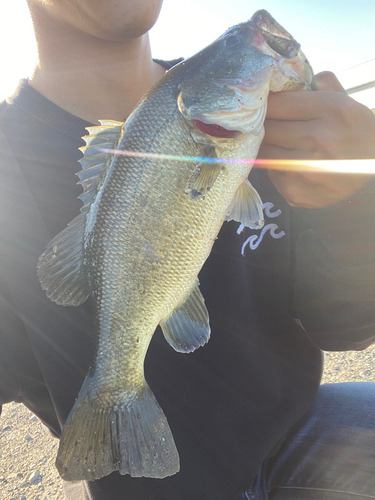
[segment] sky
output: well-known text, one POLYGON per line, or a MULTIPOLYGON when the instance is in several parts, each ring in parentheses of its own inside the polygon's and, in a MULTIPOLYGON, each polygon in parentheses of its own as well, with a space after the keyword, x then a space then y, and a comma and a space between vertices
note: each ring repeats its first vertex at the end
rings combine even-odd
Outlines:
MULTIPOLYGON (((195 0, 165 0, 160 18, 151 32, 151 43, 154 57, 168 59, 179 57, 188 57, 210 43, 232 25, 248 20, 256 10, 264 8, 269 11, 278 22, 287 29, 300 44, 315 71, 330 70, 336 72, 346 89, 375 79, 375 0, 195 0)), ((33 41, 31 24, 26 7, 25 0, 1 0, 0 5, 0 60, 2 69, 0 83, 0 99, 10 93, 19 79, 29 74, 37 55, 33 41)), ((373 103, 369 107, 375 107, 375 89, 373 103)))

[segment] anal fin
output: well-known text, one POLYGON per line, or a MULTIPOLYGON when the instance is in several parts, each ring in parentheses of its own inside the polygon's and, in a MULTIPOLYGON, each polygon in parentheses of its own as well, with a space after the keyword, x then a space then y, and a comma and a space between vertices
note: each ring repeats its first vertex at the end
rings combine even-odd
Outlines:
POLYGON ((263 227, 264 222, 262 206, 262 202, 258 193, 251 184, 247 178, 239 187, 228 209, 226 219, 228 221, 233 220, 239 222, 245 226, 254 229, 259 229, 263 227))
POLYGON ((164 335, 169 344, 178 352, 187 353, 192 352, 208 342, 210 335, 209 317, 207 309, 204 302, 204 299, 199 289, 199 283, 197 279, 186 300, 172 312, 170 316, 162 320, 160 324, 164 335))

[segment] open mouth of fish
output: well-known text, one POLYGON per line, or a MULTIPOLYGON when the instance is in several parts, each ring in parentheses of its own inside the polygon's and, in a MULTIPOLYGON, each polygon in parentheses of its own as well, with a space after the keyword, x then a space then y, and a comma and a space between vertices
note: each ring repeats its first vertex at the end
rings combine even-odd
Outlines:
POLYGON ((260 88, 254 89, 250 87, 245 89, 243 85, 233 85, 223 84, 235 93, 235 99, 230 109, 205 112, 195 112, 190 108, 190 122, 201 132, 212 137, 226 139, 236 138, 242 134, 259 134, 264 122, 267 108, 266 103, 269 90, 269 82, 268 79, 260 88))
MULTIPOLYGON (((267 74, 264 82, 259 85, 259 81, 254 82, 234 81, 218 81, 213 84, 219 87, 223 87, 231 93, 231 102, 227 109, 203 109, 199 106, 192 106, 188 109, 183 101, 180 97, 178 103, 180 111, 190 124, 196 127, 200 132, 215 138, 228 139, 235 138, 243 134, 259 134, 264 122, 267 107, 266 105, 269 88, 269 79, 267 74)), ((270 69, 267 73, 271 73, 270 69)))
POLYGON ((217 124, 213 124, 205 123, 199 120, 195 120, 195 124, 200 131, 206 134, 214 137, 223 138, 233 138, 237 136, 240 132, 236 130, 229 130, 217 124))

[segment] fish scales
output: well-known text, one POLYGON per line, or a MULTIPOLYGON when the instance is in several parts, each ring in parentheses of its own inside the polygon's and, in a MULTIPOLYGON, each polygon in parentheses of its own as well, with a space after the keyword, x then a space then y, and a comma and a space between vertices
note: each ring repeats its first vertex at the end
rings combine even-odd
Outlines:
POLYGON ((102 121, 102 126, 90 128, 79 177, 84 190, 81 214, 49 244, 38 264, 38 276, 48 296, 60 305, 78 305, 92 294, 95 309, 94 327, 98 341, 96 357, 64 427, 56 464, 60 474, 65 480, 98 479, 118 469, 121 474, 162 478, 179 471, 179 458, 167 420, 144 379, 143 362, 155 328, 160 325, 167 341, 179 352, 191 352, 208 341, 210 334, 209 319, 197 278, 225 219, 237 221, 249 227, 259 228, 263 225, 261 200, 247 179, 262 140, 268 92, 311 88, 313 73, 297 43, 266 11, 259 11, 247 22, 231 28, 210 46, 172 69, 148 92, 125 123, 102 121), (205 157, 215 162, 191 159, 205 157), (139 156, 129 156, 127 152, 135 152, 139 156))
MULTIPOLYGON (((156 324, 189 292, 203 261, 207 258, 214 240, 225 216, 225 203, 223 208, 222 198, 226 196, 230 202, 239 183, 236 179, 228 183, 224 172, 205 200, 195 202, 187 198, 184 191, 191 173, 191 163, 180 164, 177 170, 175 161, 142 159, 130 159, 119 155, 118 167, 112 176, 102 199, 98 217, 103 213, 100 225, 111 227, 109 245, 115 240, 121 241, 121 253, 126 257, 130 267, 113 269, 113 278, 117 277, 119 288, 125 289, 134 297, 141 295, 144 300, 133 300, 128 307, 143 307, 143 302, 152 297, 154 304, 157 297, 164 310, 156 313, 156 324), (183 223, 178 232, 171 232, 169 226, 177 211, 183 223), (125 207, 121 218, 110 210, 113 205, 125 207), (210 238, 199 238, 200 233, 211 234, 210 238), (140 200, 147 196, 147 202, 143 207, 140 200), (144 261, 151 261, 152 265, 145 267, 144 261), (163 266, 168 266, 169 273, 165 274, 163 266), (155 190, 150 190, 154 184, 159 187, 155 190), (222 208, 218 218, 218 206, 222 208), (123 186, 120 190, 114 186, 123 186), (193 203, 195 210, 190 210, 193 203), (182 291, 176 295, 180 287, 182 291), (159 234, 164 234, 161 240, 159 234)), ((175 148, 168 146, 177 142, 184 145, 188 131, 175 106, 168 115, 168 125, 166 129, 158 127, 157 114, 152 111, 160 105, 157 101, 145 115, 151 134, 150 140, 142 134, 143 117, 140 126, 132 122, 134 132, 127 140, 127 147, 131 150, 148 152, 152 151, 167 154, 175 154, 175 148), (151 132, 156 128, 163 133, 161 138, 151 132)), ((107 252, 109 262, 97 262, 97 267, 112 268, 115 260, 124 260, 120 254, 109 248, 107 252)), ((200 156, 201 150, 193 141, 189 141, 181 152, 184 156, 200 156)), ((96 255, 100 256, 103 252, 96 249, 105 243, 100 234, 97 242, 94 234, 92 247, 96 255)), ((126 317, 136 317, 143 311, 136 310, 127 313, 126 317)), ((172 80, 170 85, 164 87, 172 93, 175 87, 172 80)), ((247 175, 248 165, 242 168, 242 180, 247 175)), ((161 96, 161 103, 171 97, 164 92, 161 96)), ((99 288, 102 280, 100 275, 96 280, 99 288)), ((124 297, 121 292, 118 300, 123 301, 124 297)), ((149 307, 147 316, 153 316, 149 307)), ((116 304, 115 308, 122 308, 121 304, 116 304)), ((107 293, 113 298, 113 294, 107 293)))

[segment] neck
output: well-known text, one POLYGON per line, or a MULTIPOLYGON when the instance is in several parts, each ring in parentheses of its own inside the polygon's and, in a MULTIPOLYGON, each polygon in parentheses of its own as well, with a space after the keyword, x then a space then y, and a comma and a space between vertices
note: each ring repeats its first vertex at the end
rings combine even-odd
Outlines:
POLYGON ((42 11, 32 13, 35 30, 38 34, 37 38, 38 48, 38 63, 29 81, 30 85, 50 100, 67 111, 92 123, 97 123, 99 119, 109 119, 123 121, 127 118, 139 100, 164 73, 165 69, 152 61, 148 33, 140 37, 122 42, 109 42, 81 32, 70 26, 63 25, 56 21, 42 19, 46 14, 42 11))

